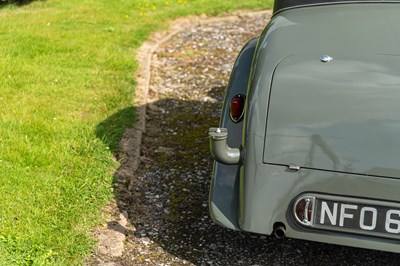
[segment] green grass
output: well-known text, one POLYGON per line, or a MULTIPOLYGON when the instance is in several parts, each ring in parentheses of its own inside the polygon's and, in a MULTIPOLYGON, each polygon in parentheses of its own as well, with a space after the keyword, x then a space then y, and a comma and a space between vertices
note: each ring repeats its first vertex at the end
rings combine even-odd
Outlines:
POLYGON ((271 6, 271 0, 187 0, 150 0, 146 1, 122 0, 117 1, 97 0, 46 0, 32 3, 21 7, 7 6, 0 9, 0 204, 0 265, 83 265, 86 256, 93 250, 94 242, 90 233, 94 226, 99 223, 100 209, 112 199, 112 178, 118 164, 114 158, 118 143, 125 128, 133 125, 135 121, 135 111, 132 105, 135 86, 134 73, 137 66, 134 60, 135 51, 151 32, 166 26, 166 21, 184 15, 205 13, 214 15, 236 9, 263 8, 271 6))

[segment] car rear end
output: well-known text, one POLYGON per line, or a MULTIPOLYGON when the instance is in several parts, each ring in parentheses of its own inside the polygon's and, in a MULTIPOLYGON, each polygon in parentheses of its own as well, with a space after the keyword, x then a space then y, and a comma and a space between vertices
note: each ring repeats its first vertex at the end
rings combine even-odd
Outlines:
POLYGON ((400 3, 335 3, 337 4, 290 8, 276 13, 259 40, 255 54, 247 97, 238 186, 239 199, 238 208, 238 226, 241 230, 263 234, 273 234, 330 243, 399 252, 398 240, 400 236, 400 165, 398 161, 400 157, 400 65, 400 3))

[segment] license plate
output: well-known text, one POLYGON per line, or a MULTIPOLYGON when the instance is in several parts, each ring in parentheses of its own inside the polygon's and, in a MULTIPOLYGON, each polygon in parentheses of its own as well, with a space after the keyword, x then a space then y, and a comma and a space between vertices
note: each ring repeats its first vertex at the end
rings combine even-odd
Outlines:
POLYGON ((400 204, 398 203, 361 199, 325 195, 309 195, 301 197, 311 203, 306 206, 310 209, 305 211, 306 215, 308 210, 308 219, 302 224, 313 228, 336 231, 385 237, 400 239, 400 204))

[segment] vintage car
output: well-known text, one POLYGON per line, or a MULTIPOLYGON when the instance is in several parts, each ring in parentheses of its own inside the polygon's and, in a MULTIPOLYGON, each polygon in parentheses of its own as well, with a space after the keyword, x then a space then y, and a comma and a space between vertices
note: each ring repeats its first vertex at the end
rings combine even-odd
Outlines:
POLYGON ((248 42, 241 51, 234 66, 226 93, 219 127, 211 128, 209 132, 211 152, 216 161, 214 167, 210 191, 210 213, 214 222, 228 228, 279 237, 287 237, 395 252, 400 252, 400 1, 306 0, 276 0, 272 19, 259 37, 248 42))

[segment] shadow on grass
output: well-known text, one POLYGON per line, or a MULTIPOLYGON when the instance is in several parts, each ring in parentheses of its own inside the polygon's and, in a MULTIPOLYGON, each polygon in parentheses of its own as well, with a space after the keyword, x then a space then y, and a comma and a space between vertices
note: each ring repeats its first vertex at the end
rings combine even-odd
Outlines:
POLYGON ((12 6, 15 7, 19 7, 27 5, 33 2, 37 2, 41 1, 42 2, 46 0, 0 0, 0 9, 6 7, 12 6))
POLYGON ((96 129, 96 133, 97 137, 101 139, 110 149, 115 156, 118 157, 119 146, 125 132, 127 128, 132 128, 135 122, 135 107, 128 107, 123 109, 122 109, 97 125, 96 129))
MULTIPOLYGON (((115 153, 116 157, 121 158, 121 168, 115 173, 116 187, 114 191, 120 213, 129 213, 129 221, 136 228, 135 232, 119 227, 117 231, 124 232, 131 241, 140 238, 149 238, 166 252, 174 256, 197 265, 327 265, 397 265, 397 254, 290 239, 277 240, 270 237, 226 230, 212 223, 208 215, 208 192, 212 166, 209 150, 207 133, 210 126, 218 125, 221 104, 223 96, 223 88, 215 88, 210 92, 209 97, 216 100, 211 102, 187 101, 172 99, 164 99, 147 106, 147 124, 142 146, 142 159, 138 172, 121 174, 121 169, 128 169, 130 161, 123 158, 130 152, 118 147, 118 142, 127 137, 122 132, 132 126, 134 112, 133 108, 126 108, 113 115, 101 123, 98 127, 97 133, 115 153)), ((135 256, 135 250, 128 250, 122 259, 121 265, 132 265, 132 260, 135 256)), ((148 260, 155 256, 150 254, 148 260)), ((143 262, 134 260, 139 264, 143 262)))

